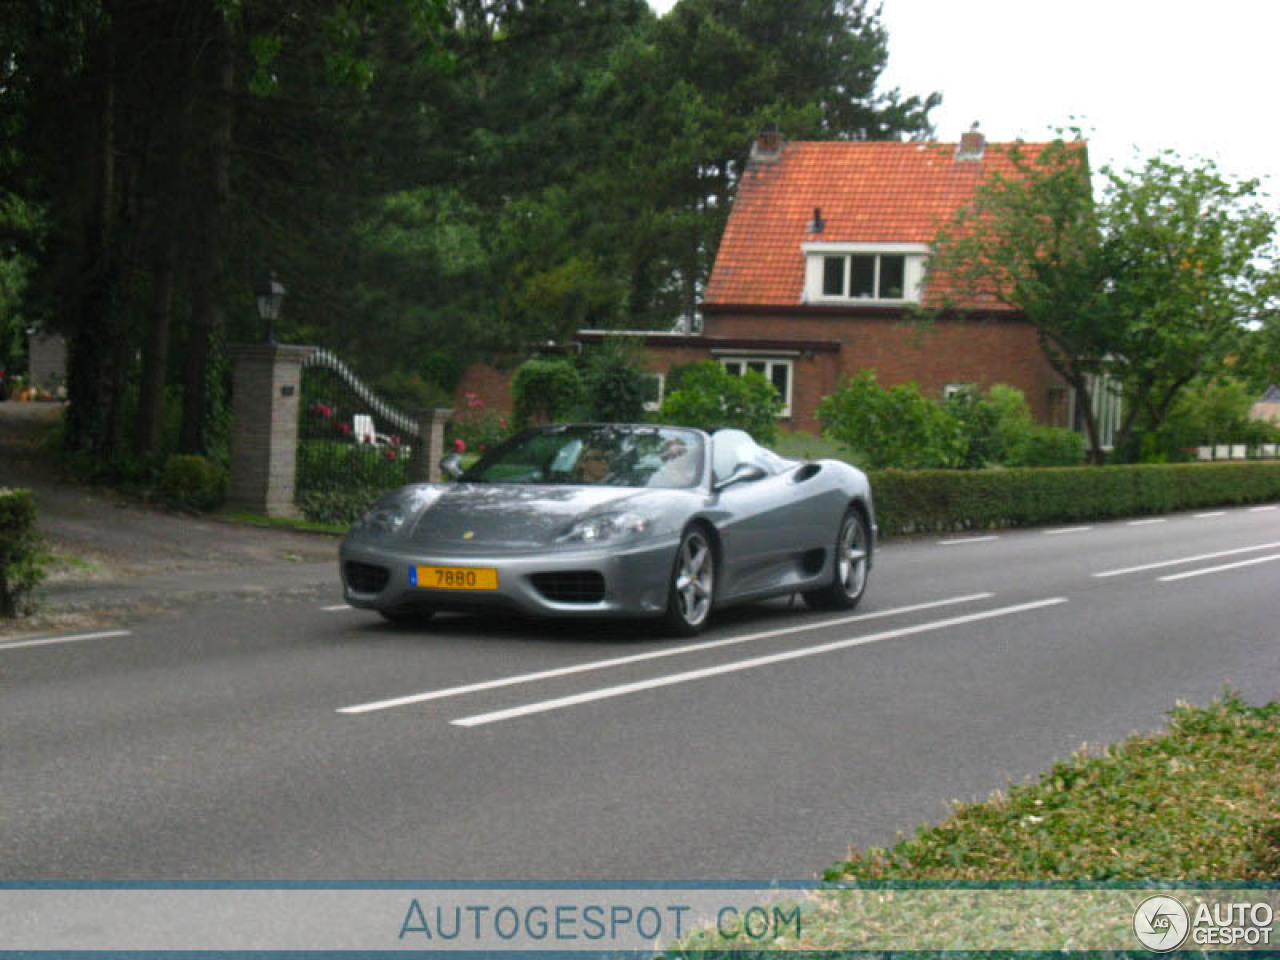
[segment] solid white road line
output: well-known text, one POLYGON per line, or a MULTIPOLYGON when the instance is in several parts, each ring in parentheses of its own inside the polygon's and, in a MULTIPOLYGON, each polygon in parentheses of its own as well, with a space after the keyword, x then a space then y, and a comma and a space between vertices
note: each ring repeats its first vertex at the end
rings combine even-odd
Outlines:
POLYGON ((0 652, 9 650, 42 646, 72 643, 90 640, 111 638, 132 635, 129 630, 115 630, 90 633, 33 639, 0 644, 0 652))
POLYGON ((320 608, 322 612, 341 612, 355 609, 348 604, 339 604, 337 605, 327 606, 320 608))
POLYGON ((1088 531, 1095 529, 1091 526, 1080 526, 1078 527, 1053 529, 1041 531, 1045 536, 1050 536, 1079 533, 1088 531))
POLYGON ((453 720, 452 725, 467 727, 479 726, 668 686, 842 650, 885 640, 948 628, 1047 607, 1068 602, 1066 598, 1059 597, 982 612, 819 645, 606 688, 453 720))
POLYGON ((1214 518, 1224 516, 1226 515, 1226 511, 1210 511, 1212 512, 1207 512, 1195 514, 1194 517, 1198 519, 1209 518, 1214 518))
POLYGON ((1091 574, 1096 578, 1103 578, 1124 575, 1207 560, 1210 560, 1247 553, 1280 548, 1280 542, 1273 542, 1265 544, 1175 559, 1091 574))
POLYGON ((1264 512, 1269 512, 1277 510, 1277 505, 1268 505, 1266 506, 1262 506, 1250 508, 1249 512, 1253 513, 1264 512))
POLYGON ((1143 526, 1157 524, 1162 524, 1167 522, 1167 518, 1160 517, 1162 518, 1151 518, 1133 521, 1128 522, 1127 526, 1143 526))
POLYGON ((692 653, 830 627, 933 609, 991 598, 994 594, 981 593, 828 620, 694 644, 671 647, 645 653, 583 663, 531 673, 484 681, 341 708, 337 712, 347 714, 359 714, 452 697, 470 693, 516 685, 692 653))
POLYGON ((982 536, 953 539, 938 541, 938 545, 949 546, 988 542, 998 540, 998 536, 992 535, 990 536, 982 536))
POLYGON ((1276 554, 1243 561, 1166 576, 1157 579, 1161 582, 1171 582, 1216 573, 1238 569, 1280 559, 1280 554, 1276 554))

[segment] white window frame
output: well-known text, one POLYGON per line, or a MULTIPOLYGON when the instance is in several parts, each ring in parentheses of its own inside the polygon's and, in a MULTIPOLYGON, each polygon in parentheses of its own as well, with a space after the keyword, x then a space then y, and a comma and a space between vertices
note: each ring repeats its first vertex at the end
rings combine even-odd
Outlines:
POLYGON ((780 355, 776 352, 764 353, 739 352, 723 353, 713 351, 717 361, 727 370, 730 364, 740 364, 743 373, 751 363, 766 365, 763 375, 767 381, 773 384, 772 372, 775 367, 785 367, 787 371, 786 389, 781 410, 776 416, 780 418, 790 418, 795 375, 794 357, 799 354, 780 355))
POLYGON ((903 243, 859 244, 816 242, 801 244, 806 260, 805 302, 814 303, 844 304, 897 305, 921 302, 926 259, 930 251, 929 245, 903 243), (884 256, 902 256, 904 260, 903 297, 898 298, 870 297, 855 297, 848 295, 852 272, 848 258, 855 256, 876 256, 875 273, 875 289, 879 292, 880 258, 884 256), (841 294, 836 295, 824 293, 825 265, 828 257, 841 257, 845 259, 844 288, 841 294))
POLYGON ((643 405, 643 409, 647 412, 656 412, 660 409, 665 396, 665 383, 666 375, 662 373, 650 371, 643 375, 657 380, 656 400, 646 400, 643 405))

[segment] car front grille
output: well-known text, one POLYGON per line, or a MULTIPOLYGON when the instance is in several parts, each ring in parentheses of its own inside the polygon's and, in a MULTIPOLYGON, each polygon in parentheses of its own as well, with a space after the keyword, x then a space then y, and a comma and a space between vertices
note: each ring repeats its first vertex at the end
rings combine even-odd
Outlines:
POLYGON ((579 604, 600 603, 605 597, 605 583, 603 575, 596 571, 565 571, 561 572, 533 574, 531 580, 534 586, 547 600, 558 603, 579 604))
POLYGON ((349 561, 344 565, 344 573, 347 584, 354 592, 375 594, 381 592, 387 584, 390 577, 390 571, 386 568, 381 566, 349 561))

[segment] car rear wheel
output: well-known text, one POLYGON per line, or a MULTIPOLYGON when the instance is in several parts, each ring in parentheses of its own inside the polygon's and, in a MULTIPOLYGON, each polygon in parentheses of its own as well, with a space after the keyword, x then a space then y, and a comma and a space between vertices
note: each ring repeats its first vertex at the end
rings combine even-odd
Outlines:
POLYGON ((665 622, 670 632, 680 636, 692 636, 701 631, 707 622, 714 603, 715 579, 715 557, 709 536, 702 528, 694 527, 685 533, 680 544, 672 571, 665 622))
POLYGON ((865 591, 868 576, 870 539, 866 521, 859 509, 851 508, 844 514, 835 543, 834 568, 831 582, 825 588, 805 593, 803 597, 809 606, 816 609, 851 609, 857 606, 865 591))

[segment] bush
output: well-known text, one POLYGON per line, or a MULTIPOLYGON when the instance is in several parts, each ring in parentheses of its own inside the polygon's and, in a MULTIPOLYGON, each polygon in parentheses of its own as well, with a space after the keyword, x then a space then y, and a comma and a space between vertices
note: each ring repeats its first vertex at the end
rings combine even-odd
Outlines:
POLYGON ((483 400, 474 393, 469 392, 464 395, 465 407, 449 421, 446 437, 447 450, 463 453, 482 453, 503 441, 511 433, 508 419, 497 411, 486 408, 483 400))
POLYGON ((711 430, 719 428, 736 428, 744 430, 761 444, 772 444, 776 434, 775 418, 782 408, 783 402, 775 387, 759 373, 750 370, 741 376, 730 374, 720 363, 708 361, 682 369, 679 379, 679 388, 667 394, 662 404, 659 416, 662 422, 711 430))
POLYGON ((901 468, 914 469, 958 467, 964 464, 967 445, 960 422, 944 408, 924 397, 915 382, 884 388, 877 383, 874 371, 867 370, 846 381, 840 389, 822 400, 816 412, 824 433, 855 451, 861 466, 867 469, 901 468))
POLYGON ((615 337, 607 339, 604 345, 588 353, 584 369, 586 419, 601 422, 643 422, 646 416, 644 405, 650 393, 650 377, 638 369, 644 357, 635 345, 623 339, 615 337))
POLYGON ((30 490, 0 488, 0 616, 13 617, 27 614, 34 609, 34 591, 44 576, 44 556, 40 537, 36 528, 37 511, 33 495, 30 490))
POLYGON ((582 395, 582 381, 576 369, 569 360, 561 358, 534 357, 519 367, 512 384, 511 391, 514 402, 514 417, 518 424, 525 425, 531 422, 554 422, 568 417, 579 403, 582 395))
POLYGON ((227 471, 220 465, 204 457, 192 455, 173 455, 166 460, 160 481, 160 493, 165 500, 175 506, 202 511, 212 510, 221 505, 226 496, 227 482, 227 471))
POLYGON ((362 484, 345 487, 311 490, 299 493, 295 499, 296 505, 306 520, 317 523, 348 527, 361 517, 386 489, 362 484))
POLYGON ((1024 526, 1101 519, 1280 499, 1280 462, 1255 461, 1196 464, 1162 464, 1036 469, 998 469, 975 471, 923 471, 881 470, 870 475, 880 529, 883 534, 944 532, 1024 526))

